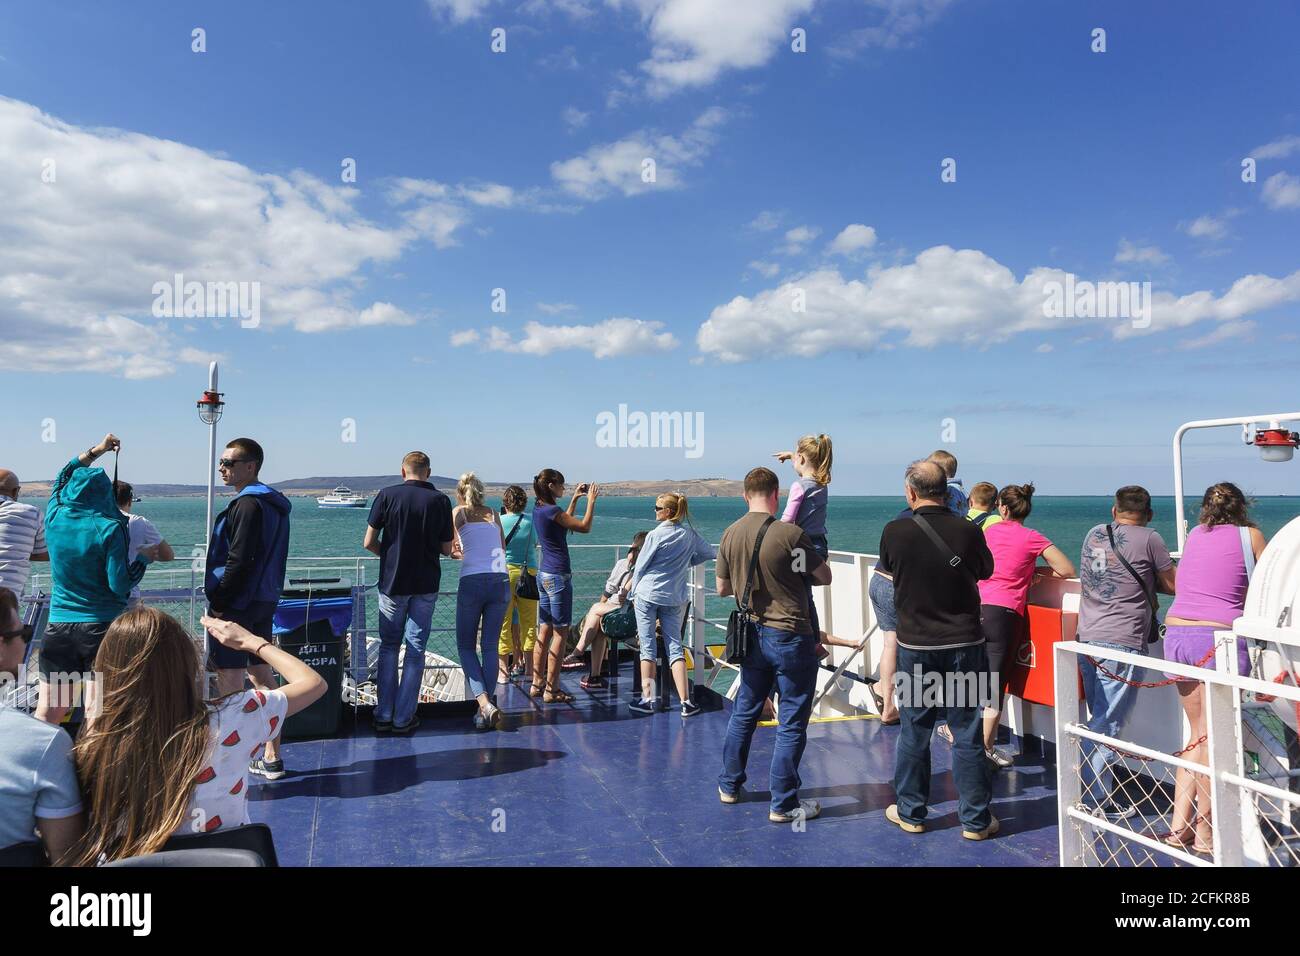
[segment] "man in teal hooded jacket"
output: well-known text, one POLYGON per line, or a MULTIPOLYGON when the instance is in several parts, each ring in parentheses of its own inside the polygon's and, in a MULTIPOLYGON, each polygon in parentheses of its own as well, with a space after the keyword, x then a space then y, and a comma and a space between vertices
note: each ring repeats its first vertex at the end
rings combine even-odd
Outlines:
POLYGON ((110 623, 126 609, 131 592, 155 556, 154 547, 142 548, 136 561, 128 563, 129 540, 126 516, 117 508, 112 481, 102 469, 89 467, 99 456, 120 449, 120 440, 110 433, 100 443, 67 462, 55 481, 46 508, 46 541, 51 566, 52 586, 48 624, 42 641, 37 718, 59 725, 72 705, 73 675, 78 675, 87 688, 86 711, 93 714, 93 673, 96 654, 110 623))

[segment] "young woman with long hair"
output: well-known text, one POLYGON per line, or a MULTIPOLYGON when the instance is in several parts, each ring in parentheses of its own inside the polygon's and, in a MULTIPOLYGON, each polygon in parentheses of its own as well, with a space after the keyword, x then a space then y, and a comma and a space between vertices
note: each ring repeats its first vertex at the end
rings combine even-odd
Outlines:
MULTIPOLYGON (((1249 517, 1249 500, 1235 484, 1223 482, 1210 486, 1204 494, 1198 525, 1188 534, 1178 566, 1175 598, 1165 617, 1164 659, 1193 666, 1214 668, 1215 630, 1231 630, 1232 622, 1243 613, 1251 567, 1263 552, 1267 541, 1249 517)), ((1180 768, 1176 772, 1173 818, 1166 842, 1206 853, 1213 852, 1209 778, 1180 768)), ((1207 751, 1203 740, 1206 734, 1204 683, 1172 674, 1190 729, 1189 748, 1182 753, 1187 761, 1207 764, 1207 751)), ((1238 638, 1236 650, 1239 674, 1249 674, 1250 664, 1246 641, 1238 638)))
POLYGON ((687 497, 676 493, 664 493, 655 499, 655 516, 659 522, 647 537, 633 574, 629 597, 633 602, 640 644, 641 698, 630 705, 636 713, 653 713, 659 706, 654 690, 657 673, 655 630, 657 621, 665 644, 671 673, 678 692, 683 717, 695 716, 701 710, 691 699, 682 640, 682 619, 689 600, 689 569, 716 557, 716 550, 689 525, 687 497))
POLYGON ((452 557, 463 562, 457 590, 456 619, 457 650, 468 688, 479 705, 473 724, 479 731, 499 727, 501 714, 495 702, 498 664, 497 659, 498 643, 509 599, 505 538, 495 510, 486 506, 484 485, 473 472, 461 475, 456 490, 458 505, 452 512, 455 535, 452 557))
POLYGON ((566 510, 556 504, 565 492, 565 477, 557 470, 547 468, 537 474, 533 483, 535 499, 532 520, 542 552, 538 577, 539 598, 538 631, 531 696, 540 697, 547 703, 572 702, 574 698, 562 689, 560 682, 562 657, 570 630, 573 596, 572 573, 567 542, 568 532, 588 533, 592 526, 599 489, 597 485, 584 483, 578 486, 566 510), (573 517, 578 500, 584 497, 588 500, 582 520, 573 517))
POLYGON ((284 719, 308 707, 328 690, 324 680, 303 662, 233 622, 204 616, 202 624, 214 638, 233 651, 249 653, 281 674, 288 682, 276 690, 241 691, 215 701, 205 700, 199 685, 204 676, 196 643, 177 621, 155 608, 143 607, 127 611, 111 622, 94 663, 101 676, 98 715, 84 729, 74 751, 88 818, 86 831, 75 849, 75 862, 86 866, 159 851, 173 834, 207 832, 247 824, 246 792, 249 757, 277 734, 284 719))

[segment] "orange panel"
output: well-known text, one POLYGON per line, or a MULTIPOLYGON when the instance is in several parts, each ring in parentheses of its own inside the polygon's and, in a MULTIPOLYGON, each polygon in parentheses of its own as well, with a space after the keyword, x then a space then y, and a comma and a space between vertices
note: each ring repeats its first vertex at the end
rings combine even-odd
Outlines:
MULTIPOLYGON (((1029 702, 1054 707, 1054 663, 1053 644, 1062 640, 1073 640, 1077 624, 1077 614, 1064 612, 1059 608, 1032 605, 1028 606, 1029 636, 1022 644, 1010 671, 1009 692, 1029 702)), ((1080 692, 1082 695, 1082 684, 1080 679, 1080 692)))

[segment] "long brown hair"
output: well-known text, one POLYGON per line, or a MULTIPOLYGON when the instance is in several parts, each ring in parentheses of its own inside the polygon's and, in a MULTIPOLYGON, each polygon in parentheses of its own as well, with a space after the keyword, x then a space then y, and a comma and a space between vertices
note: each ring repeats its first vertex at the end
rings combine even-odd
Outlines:
POLYGON ((1006 507, 1010 518, 1015 521, 1022 521, 1029 516, 1032 510, 1032 498, 1036 488, 1031 482, 1021 485, 1008 485, 1001 489, 998 495, 998 503, 1006 507))
POLYGON ((1211 527, 1218 525, 1232 525, 1248 527, 1255 527, 1249 516, 1249 501, 1239 487, 1229 482, 1221 482, 1207 488, 1202 501, 1199 523, 1211 527))
POLYGON ((556 481, 564 483, 564 475, 555 469, 545 468, 534 477, 533 484, 535 499, 537 503, 546 504, 556 504, 556 499, 548 486, 556 481))
POLYGON ((634 568, 640 552, 648 535, 647 531, 639 531, 634 536, 629 547, 627 558, 629 571, 634 568))
POLYGON ((186 810, 209 749, 209 707, 198 690, 199 656, 195 643, 177 621, 157 609, 144 607, 125 612, 111 624, 96 656, 100 712, 82 733, 73 754, 85 798, 88 825, 74 855, 78 865, 95 865, 103 855, 108 861, 155 852, 187 821, 186 810))

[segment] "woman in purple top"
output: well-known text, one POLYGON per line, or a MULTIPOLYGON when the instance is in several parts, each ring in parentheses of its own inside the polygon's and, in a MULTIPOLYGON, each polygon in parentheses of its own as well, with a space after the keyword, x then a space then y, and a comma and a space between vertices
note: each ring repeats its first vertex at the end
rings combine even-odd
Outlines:
MULTIPOLYGON (((1215 630, 1231 630, 1232 622, 1243 613, 1250 572, 1266 545, 1265 537, 1249 520, 1247 499, 1236 485, 1224 482, 1211 486, 1204 494, 1199 522, 1186 539, 1178 569, 1175 599, 1166 616, 1165 659, 1187 665, 1214 668, 1215 630)), ((1167 843, 1209 853, 1212 849, 1209 778, 1179 768, 1177 772, 1171 832, 1164 838, 1167 843)), ((1204 686, 1201 681, 1170 674, 1176 679, 1180 700, 1190 728, 1190 741, 1201 741, 1183 752, 1186 760, 1206 764, 1204 686)), ((1237 639, 1237 666, 1242 675, 1250 670, 1245 640, 1237 639)))
POLYGON ((592 525, 599 490, 597 484, 579 484, 566 510, 561 510, 557 503, 566 490, 564 476, 555 469, 543 469, 534 479, 535 502, 532 519, 541 550, 538 578, 538 635, 534 655, 534 671, 530 694, 547 702, 571 702, 574 698, 560 687, 561 661, 570 629, 573 597, 572 577, 567 542, 567 532, 589 533, 592 525), (574 517, 578 498, 586 496, 587 506, 582 520, 574 517))

